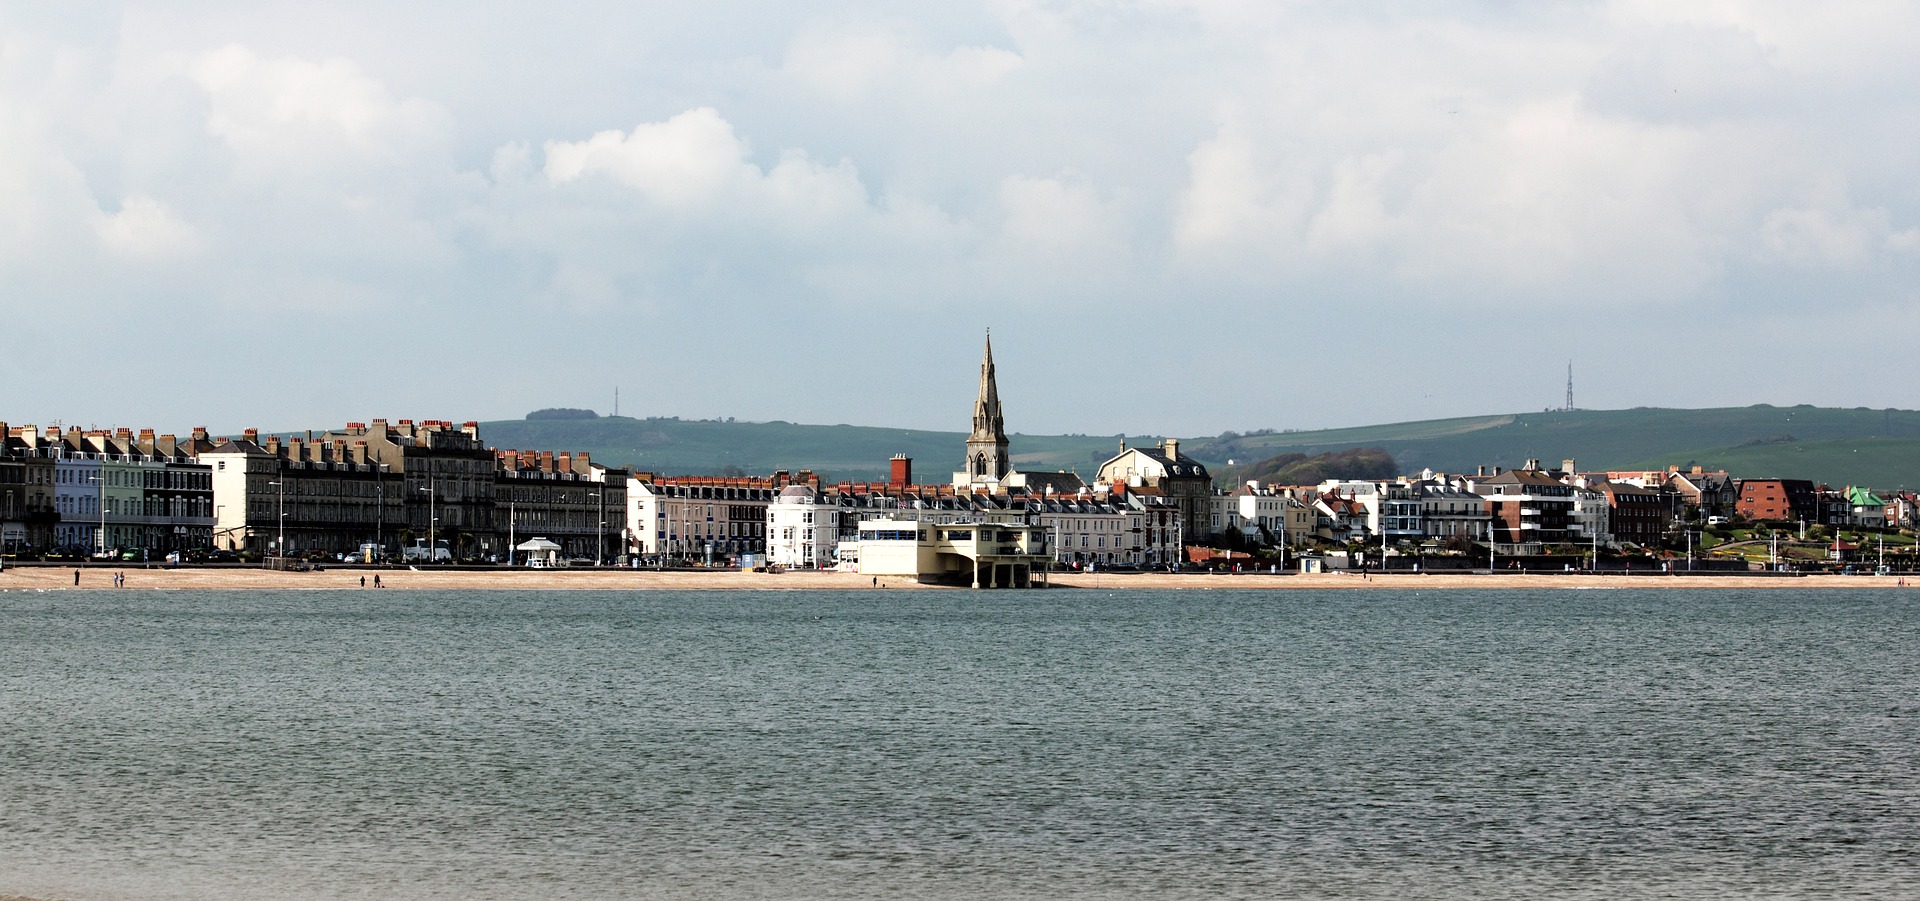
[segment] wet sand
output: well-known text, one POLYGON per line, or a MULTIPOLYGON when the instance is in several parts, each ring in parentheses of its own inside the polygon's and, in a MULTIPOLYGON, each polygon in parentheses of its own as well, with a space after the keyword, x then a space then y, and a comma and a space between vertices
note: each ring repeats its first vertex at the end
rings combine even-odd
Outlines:
MULTIPOLYGON (((773 574, 724 570, 655 571, 622 569, 410 570, 344 567, 301 573, 248 568, 82 569, 78 589, 113 589, 113 572, 125 573, 125 589, 260 590, 360 589, 363 576, 370 591, 376 572, 384 589, 485 590, 765 590, 941 589, 900 580, 850 573, 805 571, 773 574)), ((1806 576, 1645 574, 1629 575, 1425 573, 1281 575, 1277 574, 1057 573, 1048 577, 1053 587, 1088 589, 1292 589, 1733 588, 1747 589, 1898 588, 1901 576, 1806 576)), ((0 576, 0 590, 75 589, 72 567, 8 567, 0 576)))

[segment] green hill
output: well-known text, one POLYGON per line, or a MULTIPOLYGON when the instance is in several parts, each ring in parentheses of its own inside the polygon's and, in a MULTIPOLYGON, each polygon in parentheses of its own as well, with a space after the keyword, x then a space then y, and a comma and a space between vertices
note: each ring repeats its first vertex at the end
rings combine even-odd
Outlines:
MULTIPOLYGON (((857 426, 660 418, 601 417, 592 419, 503 420, 481 423, 481 435, 488 444, 504 449, 585 450, 598 462, 662 474, 716 474, 732 472, 764 476, 778 469, 811 470, 833 480, 876 480, 886 477, 891 456, 901 452, 913 458, 916 478, 924 482, 944 481, 960 465, 966 433, 857 426)), ((1120 436, 1107 437, 1010 435, 1010 449, 1017 467, 1043 471, 1071 469, 1089 477, 1098 463, 1114 455, 1120 436)), ((1127 440, 1135 444, 1159 440, 1145 437, 1127 440)))
MULTIPOLYGON (((1920 487, 1920 439, 1871 437, 1785 442, 1701 450, 1668 456, 1668 459, 1691 458, 1712 469, 1724 469, 1737 475, 1806 479, 1836 485, 1864 485, 1885 489, 1920 487)), ((1643 460, 1626 468, 1653 468, 1643 460)))
MULTIPOLYGON (((1738 408, 1546 412, 1420 421, 1331 430, 1237 433, 1184 440, 1183 450, 1225 474, 1230 460, 1241 467, 1291 451, 1310 456, 1360 447, 1380 447, 1392 455, 1403 471, 1471 471, 1478 465, 1516 466, 1531 458, 1552 465, 1573 457, 1584 470, 1641 469, 1697 464, 1742 476, 1798 478, 1890 488, 1920 485, 1920 411, 1757 406, 1738 408)), ((883 479, 893 453, 912 456, 919 481, 941 481, 958 466, 964 433, 840 425, 603 417, 588 419, 505 420, 482 423, 482 437, 499 448, 590 451, 596 461, 664 474, 769 473, 777 469, 811 469, 833 480, 883 479)), ((1071 469, 1086 475, 1116 451, 1121 436, 1015 435, 1010 439, 1017 466, 1034 470, 1071 469)), ((1151 445, 1158 437, 1134 436, 1124 439, 1132 446, 1151 445)))
POLYGON ((1889 487, 1920 484, 1920 411, 1848 409, 1761 406, 1694 410, 1653 408, 1613 411, 1547 412, 1415 422, 1332 430, 1227 434, 1195 443, 1189 452, 1209 462, 1243 464, 1288 452, 1310 454, 1361 446, 1385 448, 1405 470, 1469 471, 1481 464, 1513 467, 1533 458, 1553 466, 1571 457, 1582 470, 1643 469, 1695 464, 1753 477, 1772 476, 1889 487))

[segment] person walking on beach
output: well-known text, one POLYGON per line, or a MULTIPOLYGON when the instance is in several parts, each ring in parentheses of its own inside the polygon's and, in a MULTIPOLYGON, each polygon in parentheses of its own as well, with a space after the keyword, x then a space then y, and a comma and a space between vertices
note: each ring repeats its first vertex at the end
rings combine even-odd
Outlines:
POLYGON ((76 568, 73 574, 73 586, 78 587, 80 583, 80 570, 76 568))
POLYGON ((363 575, 359 577, 359 583, 361 588, 364 589, 366 586, 366 577, 363 575))
POLYGON ((382 587, 380 575, 376 573, 374 577, 374 587, 377 589, 382 587))

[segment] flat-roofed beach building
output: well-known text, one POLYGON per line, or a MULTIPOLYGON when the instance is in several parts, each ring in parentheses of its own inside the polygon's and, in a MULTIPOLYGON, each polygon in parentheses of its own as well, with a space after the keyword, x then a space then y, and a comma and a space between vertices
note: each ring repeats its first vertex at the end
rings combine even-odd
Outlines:
POLYGON ((877 518, 858 522, 858 572, 885 579, 910 579, 921 583, 965 585, 975 588, 1022 588, 1035 586, 1035 572, 1044 572, 1047 559, 1046 532, 1044 525, 991 521, 942 523, 896 518, 877 518))

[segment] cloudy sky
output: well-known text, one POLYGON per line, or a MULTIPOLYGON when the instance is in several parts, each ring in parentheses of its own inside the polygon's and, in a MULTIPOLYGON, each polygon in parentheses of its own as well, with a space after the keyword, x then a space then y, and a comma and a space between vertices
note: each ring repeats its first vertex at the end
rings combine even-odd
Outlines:
POLYGON ((0 5, 0 419, 104 425, 306 428, 375 416, 493 420, 561 404, 621 413, 965 429, 983 329, 991 327, 1012 431, 1206 434, 1533 410, 1560 403, 1570 360, 1580 406, 1920 405, 1910 346, 1920 322, 1920 6, 1903 2, 1289 3, 1270 0, 990 0, 986 2, 281 2, 81 2, 0 5))

